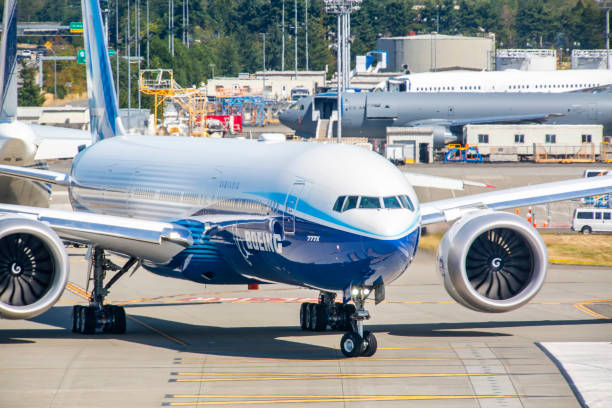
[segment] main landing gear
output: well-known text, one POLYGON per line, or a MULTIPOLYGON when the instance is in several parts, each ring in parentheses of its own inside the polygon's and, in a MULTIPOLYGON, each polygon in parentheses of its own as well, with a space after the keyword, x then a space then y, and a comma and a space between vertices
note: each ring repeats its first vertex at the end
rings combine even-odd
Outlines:
POLYGON ((107 259, 103 249, 94 246, 92 255, 91 268, 93 275, 90 279, 93 281, 93 289, 88 306, 75 305, 73 308, 72 319, 72 331, 85 334, 94 334, 98 329, 106 333, 121 334, 125 333, 126 327, 126 317, 124 308, 119 306, 104 304, 104 299, 108 295, 110 287, 136 264, 134 271, 139 267, 138 258, 131 257, 122 268, 107 259), (109 281, 105 286, 104 281, 107 271, 118 271, 109 281))
POLYGON ((369 312, 363 308, 370 289, 353 287, 352 296, 355 305, 338 303, 334 302, 337 294, 329 292, 320 292, 318 303, 302 303, 300 310, 300 325, 302 330, 323 331, 329 327, 333 330, 347 331, 341 339, 340 346, 342 353, 347 357, 363 356, 368 357, 374 355, 377 349, 377 341, 373 333, 363 330, 363 321, 370 318, 369 312))

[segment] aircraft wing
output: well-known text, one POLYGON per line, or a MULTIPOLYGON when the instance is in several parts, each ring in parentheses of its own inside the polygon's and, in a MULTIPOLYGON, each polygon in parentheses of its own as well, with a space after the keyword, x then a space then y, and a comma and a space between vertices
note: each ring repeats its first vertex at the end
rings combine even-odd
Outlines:
POLYGON ((443 189, 454 190, 463 190, 466 185, 476 186, 479 187, 493 188, 495 187, 484 183, 472 181, 435 176, 417 173, 404 172, 404 174, 411 184, 412 186, 421 187, 426 187, 443 189))
POLYGON ((597 177, 574 179, 557 182, 532 185, 443 200, 421 203, 422 225, 426 225, 439 222, 447 222, 455 220, 472 211, 486 208, 496 210, 500 210, 544 203, 612 193, 612 176, 602 176, 597 177))
POLYGON ((451 120, 447 119, 426 119, 409 122, 404 126, 444 126, 449 128, 463 126, 469 124, 507 124, 530 123, 536 122, 541 123, 552 118, 563 116, 563 114, 557 113, 539 113, 541 114, 519 115, 496 116, 477 118, 479 119, 471 118, 456 118, 451 120))
POLYGON ((99 245, 109 250, 128 255, 149 260, 159 264, 166 263, 182 250, 192 245, 193 240, 189 229, 172 223, 96 214, 83 212, 76 212, 24 206, 0 204, 0 214, 7 215, 18 215, 45 223, 57 233, 59 237, 67 241, 85 244, 99 245))
POLYGON ((0 175, 12 176, 13 177, 22 178, 45 183, 49 183, 67 186, 71 183, 70 175, 65 173, 27 167, 23 167, 4 165, 0 165, 0 175))

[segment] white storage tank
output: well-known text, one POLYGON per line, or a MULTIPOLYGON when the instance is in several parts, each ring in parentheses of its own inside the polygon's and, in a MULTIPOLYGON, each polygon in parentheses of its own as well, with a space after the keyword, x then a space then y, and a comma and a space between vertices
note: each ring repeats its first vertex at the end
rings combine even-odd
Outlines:
POLYGON ((463 69, 479 71, 492 69, 492 60, 495 54, 495 39, 493 34, 483 37, 448 36, 449 35, 432 34, 399 37, 385 37, 377 39, 377 49, 387 52, 388 58, 386 72, 398 72, 407 70, 413 73, 435 71, 442 71, 452 69, 463 69))

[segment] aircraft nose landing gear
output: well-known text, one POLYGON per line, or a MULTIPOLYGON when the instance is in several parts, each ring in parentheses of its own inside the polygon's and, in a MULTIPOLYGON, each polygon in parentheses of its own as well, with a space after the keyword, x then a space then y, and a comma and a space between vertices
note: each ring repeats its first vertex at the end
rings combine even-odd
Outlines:
POLYGON ((363 308, 366 299, 370 292, 370 289, 365 287, 351 287, 351 295, 355 304, 356 308, 355 312, 348 317, 350 324, 350 331, 344 334, 340 343, 340 347, 343 354, 347 357, 355 357, 360 356, 369 357, 375 354, 377 347, 377 341, 375 335, 369 331, 363 331, 363 321, 370 318, 369 312, 363 308))
MULTIPOLYGON (((348 331, 342 338, 340 345, 342 353, 347 357, 354 357, 361 356, 368 357, 374 355, 377 349, 377 340, 373 333, 363 330, 363 321, 370 318, 369 312, 364 309, 364 302, 373 289, 366 287, 352 286, 350 293, 355 305, 335 302, 336 294, 331 292, 321 291, 318 303, 303 303, 300 308, 300 325, 302 330, 323 331, 329 327, 333 330, 344 330, 348 331)), ((384 298, 384 291, 375 286, 377 303, 384 298)))

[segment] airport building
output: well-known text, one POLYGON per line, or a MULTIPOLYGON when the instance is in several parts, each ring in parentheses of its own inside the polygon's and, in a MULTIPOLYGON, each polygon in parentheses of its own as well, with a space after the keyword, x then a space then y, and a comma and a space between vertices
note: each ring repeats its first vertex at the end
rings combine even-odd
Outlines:
POLYGON ((297 77, 295 71, 259 71, 254 74, 245 73, 241 74, 237 77, 215 77, 208 80, 206 85, 208 96, 226 96, 236 93, 238 97, 244 94, 253 95, 264 95, 266 99, 283 100, 287 100, 291 99, 291 89, 306 89, 312 95, 317 88, 325 85, 326 75, 326 71, 298 71, 297 77))
POLYGON ((388 56, 387 71, 408 71, 412 73, 458 69, 481 71, 492 69, 495 52, 495 38, 493 34, 483 37, 452 36, 436 34, 426 34, 401 37, 385 37, 377 39, 377 49, 386 52, 388 56))
MULTIPOLYGON (((607 69, 608 66, 606 62, 607 51, 605 49, 597 50, 572 50, 571 57, 571 63, 572 69, 607 69)), ((612 59, 609 55, 608 58, 610 61, 610 67, 612 67, 612 59)), ((612 55, 612 51, 610 54, 612 55)))
POLYGON ((556 70, 557 58, 556 50, 546 49, 498 49, 496 56, 496 71, 510 70, 508 69, 527 71, 551 71, 556 70))
POLYGON ((593 161, 600 156, 604 142, 602 125, 546 125, 534 124, 512 125, 474 125, 470 124, 463 127, 465 143, 471 146, 477 146, 481 155, 488 157, 489 161, 518 161, 522 159, 537 160, 541 159, 565 159, 569 161, 583 160, 593 161))
POLYGON ((50 106, 46 107, 17 107, 17 120, 27 123, 43 125, 57 126, 85 130, 89 129, 89 123, 90 119, 88 107, 70 106, 50 106))

